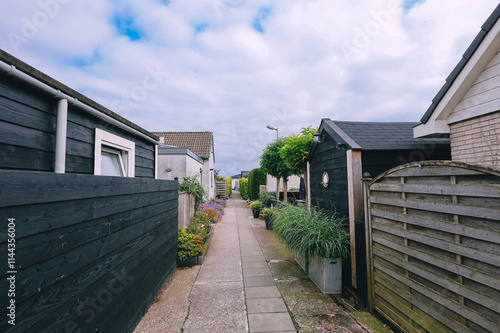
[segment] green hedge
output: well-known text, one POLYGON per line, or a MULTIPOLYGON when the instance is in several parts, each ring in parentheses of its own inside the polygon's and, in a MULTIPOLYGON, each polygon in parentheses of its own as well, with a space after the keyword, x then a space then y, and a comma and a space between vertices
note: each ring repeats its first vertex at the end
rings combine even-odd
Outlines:
POLYGON ((227 178, 222 178, 226 181, 227 185, 227 196, 230 197, 232 193, 232 178, 230 177, 225 177, 227 178))
POLYGON ((246 178, 242 178, 239 180, 240 188, 240 194, 242 198, 242 199, 247 200, 248 198, 248 179, 246 178))
POLYGON ((250 200, 257 200, 259 199, 260 189, 260 185, 266 185, 267 183, 267 175, 263 170, 262 168, 256 168, 252 170, 251 170, 248 176, 248 196, 250 200))

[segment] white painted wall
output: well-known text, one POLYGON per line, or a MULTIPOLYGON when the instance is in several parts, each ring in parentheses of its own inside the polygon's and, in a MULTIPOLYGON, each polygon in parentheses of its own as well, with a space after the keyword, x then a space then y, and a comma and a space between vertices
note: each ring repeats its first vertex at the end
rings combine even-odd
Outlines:
MULTIPOLYGON (((300 188, 300 177, 298 176, 290 176, 288 181, 287 184, 287 188, 288 190, 292 188, 300 188)), ((267 177, 267 191, 276 191, 276 178, 273 177, 268 174, 267 177)), ((283 182, 284 181, 280 180, 280 191, 283 191, 283 182)))
POLYGON ((204 158, 203 163, 202 184, 209 200, 215 197, 215 188, 214 169, 215 161, 214 152, 214 148, 212 145, 211 150, 211 154, 208 159, 204 158))

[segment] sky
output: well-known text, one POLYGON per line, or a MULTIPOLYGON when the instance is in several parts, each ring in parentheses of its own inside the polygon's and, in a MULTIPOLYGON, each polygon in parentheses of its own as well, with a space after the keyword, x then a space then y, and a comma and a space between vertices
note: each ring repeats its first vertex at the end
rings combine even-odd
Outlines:
POLYGON ((266 129, 267 124, 277 128, 280 137, 299 133, 303 127, 318 127, 322 118, 349 121, 419 121, 452 70, 498 3, 491 0, 193 0, 39 0, 35 1, 11 1, 0 10, 0 48, 65 84, 149 131, 210 131, 214 132, 216 168, 222 176, 230 176, 259 166, 259 158, 264 147, 276 138, 276 131, 266 129))

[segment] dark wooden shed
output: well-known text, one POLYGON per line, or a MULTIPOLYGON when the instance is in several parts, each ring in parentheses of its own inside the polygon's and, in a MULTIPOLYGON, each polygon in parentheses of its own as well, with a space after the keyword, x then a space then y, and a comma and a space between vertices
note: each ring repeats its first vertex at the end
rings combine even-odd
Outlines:
POLYGON ((419 124, 415 122, 360 122, 334 121, 327 118, 322 120, 315 141, 309 155, 311 204, 327 210, 335 209, 340 215, 348 220, 351 237, 351 269, 344 270, 344 282, 353 286, 363 298, 366 291, 366 268, 364 227, 363 190, 362 178, 364 174, 369 173, 370 177, 374 177, 395 166, 417 161, 428 160, 450 160, 450 142, 448 138, 439 138, 417 139, 413 138, 413 127, 419 124))
POLYGON ((0 291, 5 298, 2 316, 10 320, 0 322, 0 332, 132 332, 139 321, 176 267, 177 247, 178 182, 155 179, 157 137, 99 104, 0 49, 0 220, 5 221, 0 226, 0 247, 5 249, 3 258, 7 261, 6 249, 9 248, 9 268, 0 272, 0 291))

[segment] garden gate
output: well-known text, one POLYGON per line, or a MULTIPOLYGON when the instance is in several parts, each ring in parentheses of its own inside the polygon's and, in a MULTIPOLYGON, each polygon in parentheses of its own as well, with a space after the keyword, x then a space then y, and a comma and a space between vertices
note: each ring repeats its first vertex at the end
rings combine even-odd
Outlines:
POLYGON ((366 184, 365 198, 367 225, 368 296, 370 309, 380 313, 400 329, 407 332, 500 332, 500 170, 487 168, 458 162, 429 161, 408 164, 391 169, 366 184))

